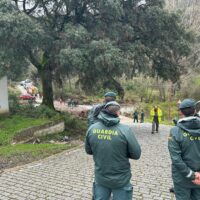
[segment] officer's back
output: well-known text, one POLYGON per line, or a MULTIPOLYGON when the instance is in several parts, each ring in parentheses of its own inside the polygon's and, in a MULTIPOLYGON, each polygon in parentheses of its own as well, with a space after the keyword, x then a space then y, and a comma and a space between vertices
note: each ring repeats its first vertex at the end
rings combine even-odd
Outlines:
MULTIPOLYGON (((99 121, 91 126, 88 130, 86 140, 86 152, 93 155, 94 160, 95 164, 95 180, 100 184, 107 187, 112 188, 120 188, 129 183, 131 176, 131 172, 130 167, 129 158, 135 159, 139 159, 141 153, 141 149, 130 127, 120 124, 120 120, 118 116, 109 110, 105 108, 98 116, 99 121)), ((108 107, 112 109, 112 106, 108 107)), ((112 103, 110 101, 110 106, 112 103)))

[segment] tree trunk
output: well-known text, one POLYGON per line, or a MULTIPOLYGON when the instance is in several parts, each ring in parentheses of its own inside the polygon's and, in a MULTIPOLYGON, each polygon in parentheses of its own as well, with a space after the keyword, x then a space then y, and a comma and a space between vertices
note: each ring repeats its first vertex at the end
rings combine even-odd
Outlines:
POLYGON ((39 70, 39 71, 41 79, 42 86, 43 92, 43 100, 42 104, 48 106, 50 108, 55 110, 53 102, 53 95, 52 78, 52 74, 50 66, 48 64, 44 66, 39 70))
POLYGON ((108 81, 104 82, 103 86, 104 88, 115 89, 118 93, 118 94, 122 101, 124 98, 125 93, 123 88, 120 83, 115 80, 116 79, 112 78, 108 81))

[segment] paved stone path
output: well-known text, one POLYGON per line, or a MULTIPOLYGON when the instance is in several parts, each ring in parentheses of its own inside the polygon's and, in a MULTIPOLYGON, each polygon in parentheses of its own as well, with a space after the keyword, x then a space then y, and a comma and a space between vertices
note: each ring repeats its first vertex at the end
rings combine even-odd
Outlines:
MULTIPOLYGON (((40 161, 36 162, 4 172, 0 177, 0 200, 14 199, 17 200, 91 200, 91 191, 93 179, 93 162, 92 157, 86 155, 82 147, 68 152, 63 152, 40 161)), ((170 127, 166 126, 160 126, 160 133, 151 135, 150 130, 151 124, 132 124, 132 120, 122 120, 133 127, 135 133, 142 147, 142 156, 140 160, 136 161, 131 161, 133 178, 131 179, 134 186, 134 200, 174 200, 174 195, 169 193, 169 189, 172 185, 170 171, 170 161, 167 146, 167 137, 170 127)))

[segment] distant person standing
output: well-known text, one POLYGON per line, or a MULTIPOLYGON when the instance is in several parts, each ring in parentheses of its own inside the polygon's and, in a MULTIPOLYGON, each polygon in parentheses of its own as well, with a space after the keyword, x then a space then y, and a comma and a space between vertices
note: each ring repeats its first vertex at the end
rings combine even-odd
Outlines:
POLYGON ((138 124, 138 116, 139 114, 137 110, 133 113, 133 120, 134 124, 136 121, 138 124))
POLYGON ((158 106, 153 106, 155 107, 151 110, 150 114, 152 121, 152 132, 150 133, 154 134, 154 132, 157 132, 158 134, 159 128, 159 124, 161 120, 162 115, 162 111, 161 110, 158 106))
POLYGON ((170 134, 168 140, 168 147, 172 162, 172 176, 174 184, 174 188, 176 200, 200 200, 200 118, 197 116, 195 116, 196 112, 195 108, 196 104, 194 100, 190 99, 185 99, 180 103, 179 107, 180 111, 184 118, 178 120, 177 125, 170 130, 170 134))
POLYGON ((140 119, 140 123, 144 123, 144 112, 145 111, 141 110, 140 119))

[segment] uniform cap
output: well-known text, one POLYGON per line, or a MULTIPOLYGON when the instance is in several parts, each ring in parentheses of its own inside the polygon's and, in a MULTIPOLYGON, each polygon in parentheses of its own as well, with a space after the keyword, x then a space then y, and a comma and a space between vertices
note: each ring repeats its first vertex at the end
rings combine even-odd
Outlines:
POLYGON ((180 103, 179 108, 180 109, 189 108, 192 107, 190 108, 195 108, 196 102, 192 99, 185 99, 180 103))
POLYGON ((120 107, 120 105, 115 101, 111 101, 107 103, 106 104, 104 107, 104 108, 108 108, 110 106, 116 106, 120 107))
POLYGON ((103 96, 106 97, 115 97, 116 99, 116 93, 111 91, 109 92, 108 92, 103 96))

